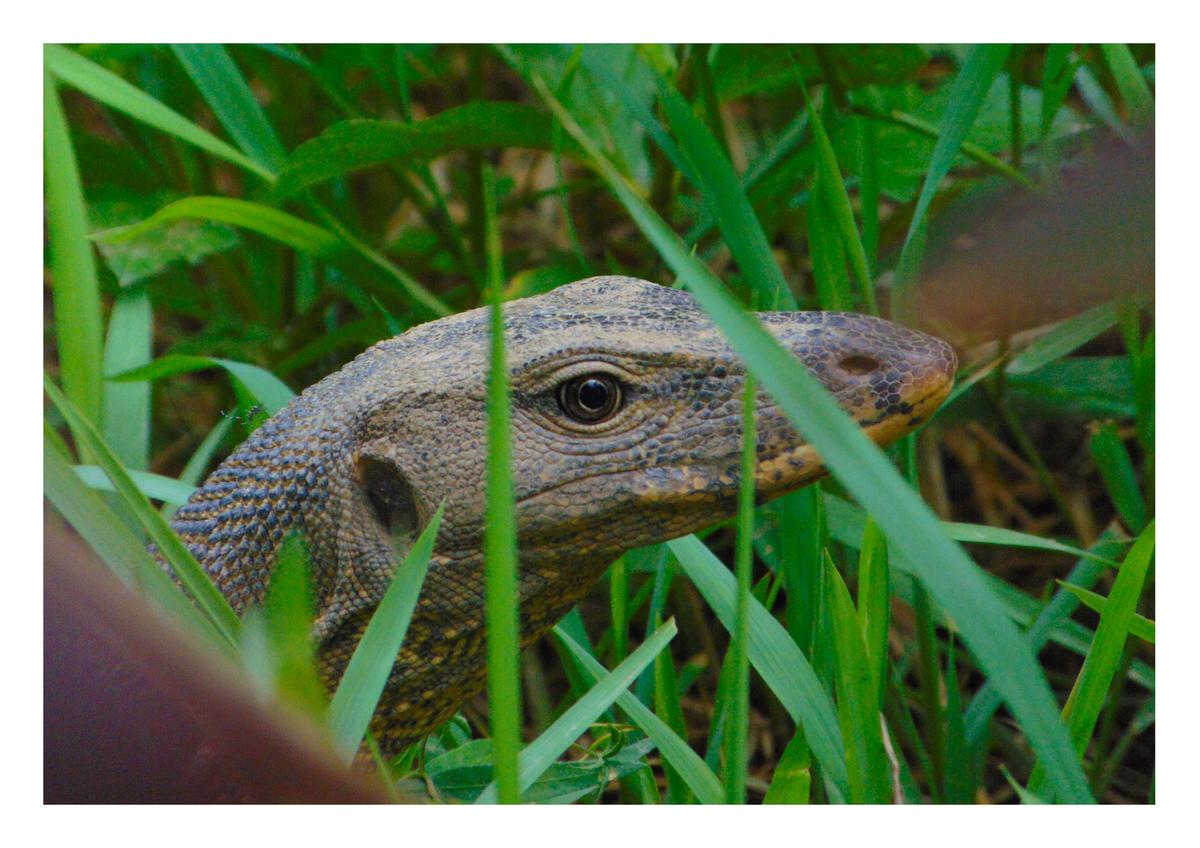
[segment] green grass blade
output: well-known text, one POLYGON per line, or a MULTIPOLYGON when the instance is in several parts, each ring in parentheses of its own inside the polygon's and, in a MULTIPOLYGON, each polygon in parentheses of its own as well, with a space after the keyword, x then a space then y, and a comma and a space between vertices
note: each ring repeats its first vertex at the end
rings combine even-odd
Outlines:
POLYGON ((723 236, 752 292, 757 292, 760 303, 775 309, 788 310, 796 308, 796 302, 774 257, 761 225, 742 189, 738 178, 726 154, 708 128, 697 118, 688 102, 665 80, 659 77, 660 101, 680 145, 680 149, 700 181, 699 186, 723 236))
POLYGON ((280 173, 275 193, 280 198, 292 195, 318 183, 362 169, 394 160, 405 162, 426 161, 453 151, 519 147, 543 150, 553 150, 552 122, 544 111, 518 103, 474 101, 411 124, 361 119, 335 123, 315 138, 300 145, 291 153, 280 173))
POLYGON ((1079 314, 1063 322, 1039 338, 1009 362, 1005 369, 1007 374, 1023 374, 1032 372, 1071 353, 1115 325, 1118 319, 1118 303, 1109 302, 1079 314))
POLYGON ((1123 44, 1105 44, 1100 47, 1128 111, 1129 121, 1136 128, 1152 122, 1154 110, 1153 98, 1146 81, 1136 63, 1128 46, 1123 44))
MULTIPOLYGON (((1082 587, 1060 580, 1058 584, 1075 596, 1084 605, 1095 612, 1103 615, 1107 602, 1107 598, 1082 587)), ((1135 613, 1130 624, 1129 632, 1151 644, 1155 644, 1155 622, 1135 613)))
POLYGON ((885 803, 890 799, 889 770, 883 748, 875 682, 872 678, 857 614, 847 589, 836 567, 826 553, 825 591, 835 653, 834 665, 837 696, 838 717, 844 743, 850 784, 850 800, 854 803, 885 803))
POLYGON ((752 374, 745 377, 742 393, 742 417, 741 478, 739 482, 735 565, 737 589, 733 629, 731 631, 732 697, 726 741, 725 787, 727 804, 742 804, 746 803, 746 788, 749 748, 747 738, 749 731, 749 688, 750 684, 748 650, 750 604, 753 560, 755 501, 756 436, 755 417, 755 384, 752 374))
POLYGON ((232 644, 236 644, 240 622, 226 599, 213 584, 188 548, 173 531, 159 512, 155 510, 101 437, 92 423, 86 419, 47 377, 44 381, 44 390, 82 444, 113 484, 134 518, 145 530, 175 574, 220 633, 232 644))
POLYGON ((875 712, 881 712, 886 682, 888 655, 888 635, 890 620, 890 602, 891 598, 887 544, 886 539, 876 524, 868 519, 864 532, 860 552, 858 576, 858 619, 865 646, 867 665, 873 685, 874 698, 873 705, 875 712))
MULTIPOLYGON (((908 556, 921 580, 962 629, 963 638, 986 674, 996 682, 1033 746, 1051 766, 1053 781, 1062 799, 1081 803, 1092 798, 1042 670, 1019 636, 977 566, 944 534, 936 517, 878 449, 844 413, 818 382, 727 293, 713 274, 688 251, 675 234, 634 191, 541 83, 535 79, 539 93, 583 148, 615 194, 674 271, 681 276, 704 309, 791 420, 821 454, 830 470, 877 519, 890 541, 908 556)), ((809 733, 809 740, 818 754, 816 735, 809 733)))
MULTIPOLYGON (((810 664, 784 629, 762 605, 750 599, 750 626, 747 647, 750 661, 796 722, 802 725, 815 755, 834 785, 846 798, 850 797, 848 776, 836 711, 810 664)), ((688 536, 667 543, 684 571, 726 628, 732 632, 736 624, 736 580, 710 550, 695 536, 688 536)))
POLYGON ((336 748, 346 763, 352 761, 367 730, 377 703, 401 648, 421 591, 444 511, 444 503, 436 511, 397 570, 391 584, 373 615, 342 676, 329 708, 329 724, 336 748))
MULTIPOLYGON (((628 657, 598 682, 535 740, 522 750, 519 759, 519 790, 524 793, 587 729, 636 679, 664 649, 677 632, 674 620, 669 620, 628 657)), ((497 785, 493 782, 481 794, 475 803, 492 804, 498 800, 497 785)))
POLYGON ((763 800, 763 804, 809 804, 812 781, 811 753, 802 728, 798 728, 776 765, 768 791, 763 800))
POLYGON ((901 276, 904 284, 894 294, 898 308, 893 310, 904 323, 911 323, 908 286, 916 281, 916 254, 923 252, 923 236, 926 215, 942 179, 947 175, 971 129, 990 88, 1006 61, 1011 46, 1004 44, 983 44, 972 47, 950 89, 945 115, 913 214, 898 264, 911 272, 901 276))
POLYGON ((103 335, 100 298, 93 253, 87 238, 87 213, 76 159, 65 118, 54 82, 47 76, 44 80, 45 211, 47 220, 50 262, 53 279, 52 291, 60 372, 66 394, 88 419, 98 423, 102 412, 103 379, 101 370, 103 335))
MULTIPOLYGON (((1080 757, 1085 752, 1115 675, 1134 617, 1145 579, 1153 558, 1155 543, 1155 523, 1151 521, 1130 550, 1118 572, 1096 630, 1095 637, 1063 710, 1063 714, 1068 723, 1075 751, 1080 757)), ((1040 760, 1028 787, 1035 794, 1046 795, 1049 788, 1046 777, 1048 764, 1040 760)))
POLYGON ((245 153, 265 169, 277 172, 286 157, 286 151, 238 68, 224 47, 218 44, 174 44, 170 47, 207 103, 230 136, 245 153))
MULTIPOLYGON (((661 719, 652 712, 630 692, 623 691, 615 701, 653 742, 664 758, 677 772, 700 801, 706 804, 721 804, 724 798, 720 781, 694 750, 661 719)), ((592 685, 608 672, 590 653, 570 636, 560 625, 553 630, 556 638, 576 662, 577 666, 592 685)))
POLYGON ((814 175, 809 203, 806 208, 806 218, 808 242, 812 265, 812 273, 820 307, 825 310, 842 311, 852 311, 855 306, 855 299, 846 265, 843 243, 837 231, 837 224, 820 173, 814 175))
MULTIPOLYGON (((143 470, 149 466, 150 445, 151 401, 149 385, 117 384, 105 386, 103 401, 103 431, 105 439, 125 466, 130 469, 143 470)), ((140 367, 150 361, 152 349, 153 315, 147 287, 143 286, 135 289, 123 289, 117 294, 110 317, 104 352, 103 373, 108 374, 140 367)))
POLYGON ((261 204, 234 198, 211 196, 194 196, 172 202, 145 220, 134 224, 93 234, 92 238, 105 244, 118 244, 132 240, 153 230, 181 220, 198 220, 218 222, 248 229, 305 253, 324 258, 333 258, 345 252, 343 242, 331 232, 287 213, 261 204))
MULTIPOLYGON (((130 470, 128 474, 137 487, 146 497, 177 505, 184 504, 195 490, 195 487, 161 475, 138 471, 130 470)), ((74 467, 75 472, 82 481, 90 488, 102 491, 116 491, 115 487, 101 468, 94 465, 80 465, 74 467)))
POLYGON ((1139 533, 1145 526, 1147 519, 1146 504, 1139 487, 1137 477, 1131 457, 1114 424, 1109 422, 1095 430, 1090 439, 1090 450, 1103 479, 1107 490, 1121 517, 1134 533, 1139 533))
POLYGON ((505 351, 503 309, 503 279, 495 212, 495 191, 490 167, 484 167, 484 186, 487 232, 491 347, 487 391, 488 431, 488 461, 486 495, 485 563, 489 709, 499 802, 509 804, 520 803, 518 760, 521 738, 521 705, 519 683, 519 632, 517 582, 517 546, 511 458, 510 398, 505 351))
POLYGON ((119 382, 136 381, 153 381, 186 373, 217 367, 224 369, 240 386, 250 393, 254 400, 269 416, 285 407, 296 395, 287 385, 265 369, 245 363, 211 357, 174 354, 169 354, 138 368, 110 376, 110 380, 119 382))
POLYGON ((204 130, 151 96, 95 63, 60 45, 47 44, 44 48, 44 66, 53 76, 115 110, 158 129, 255 174, 267 181, 274 180, 274 174, 232 146, 204 130))
POLYGON ((197 607, 192 605, 142 543, 102 497, 82 481, 61 453, 47 439, 44 444, 43 463, 44 495, 93 549, 113 573, 127 585, 141 592, 160 608, 190 631, 200 635, 226 655, 233 657, 233 645, 197 607))
POLYGON ((842 243, 859 284, 865 310, 871 314, 879 314, 870 268, 863 243, 855 222, 850 200, 832 144, 804 82, 800 86, 806 104, 812 129, 820 187, 823 191, 826 202, 841 235, 842 243))

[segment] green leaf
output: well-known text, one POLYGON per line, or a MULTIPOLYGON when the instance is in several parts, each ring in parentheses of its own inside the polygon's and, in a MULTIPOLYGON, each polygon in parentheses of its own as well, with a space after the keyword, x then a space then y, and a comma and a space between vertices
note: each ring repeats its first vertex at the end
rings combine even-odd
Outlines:
POLYGON ((329 708, 329 724, 336 748, 346 763, 352 761, 366 732, 380 696, 399 653, 422 587, 444 511, 444 503, 436 511, 396 571, 391 583, 375 611, 341 678, 329 708))
POLYGON ((44 79, 44 141, 45 209, 48 231, 50 268, 53 278, 52 292, 60 373, 66 394, 89 420, 99 423, 102 409, 103 381, 101 370, 103 335, 98 283, 91 248, 87 241, 88 222, 76 158, 55 83, 48 77, 44 79))
POLYGON ((273 415, 289 403, 296 396, 289 387, 271 373, 257 366, 213 357, 172 354, 157 359, 142 367, 110 376, 110 380, 118 382, 141 381, 151 381, 215 367, 223 368, 234 380, 237 385, 249 393, 268 415, 273 415))
MULTIPOLYGON (((130 385, 109 385, 104 390, 103 407, 104 436, 126 468, 142 470, 149 466, 151 413, 150 386, 130 385)), ((117 293, 110 317, 104 353, 103 372, 107 373, 139 367, 149 361, 151 356, 153 329, 153 316, 148 290, 143 287, 138 289, 123 289, 117 293)), ((59 324, 59 330, 69 332, 69 324, 59 324)))
MULTIPOLYGON (((195 490, 195 487, 161 475, 132 470, 128 472, 131 480, 146 497, 177 505, 185 504, 195 490)), ((79 478, 92 489, 104 491, 116 491, 115 487, 101 468, 94 465, 77 465, 74 469, 79 478)))
POLYGON ((1095 430, 1090 439, 1090 449, 1111 498, 1123 520, 1134 533, 1140 532, 1145 526, 1147 519, 1146 505, 1138 483, 1136 472, 1126 447, 1113 423, 1109 422, 1095 430))
MULTIPOLYGON (((1107 598, 1087 589, 1059 579, 1058 584, 1071 593, 1090 609, 1103 615, 1107 602, 1107 598)), ((1130 625, 1129 632, 1151 644, 1155 644, 1155 622, 1135 612, 1130 625)))
MULTIPOLYGON (((724 799, 721 783, 712 771, 687 743, 631 693, 626 691, 617 696, 616 702, 654 743, 664 758, 677 772, 700 801, 706 804, 721 804, 724 799)), ((568 651, 580 670, 593 685, 608 671, 560 625, 552 630, 558 642, 568 651)))
MULTIPOLYGON (((518 762, 519 791, 524 794, 552 763, 578 739, 587 729, 636 679, 677 633, 677 629, 673 620, 669 620, 628 657, 597 683, 536 739, 521 751, 518 762)), ((475 803, 495 803, 498 798, 496 783, 491 783, 479 796, 475 803)))
POLYGON ((280 173, 275 192, 277 197, 287 197, 315 184, 365 168, 394 160, 405 163, 426 161, 453 151, 519 147, 548 150, 553 148, 552 123, 545 112, 518 103, 474 101, 413 123, 405 123, 360 119, 335 123, 315 138, 302 144, 292 152, 280 173))
POLYGON ((124 501, 132 516, 144 529, 174 573, 221 635, 232 644, 236 644, 240 622, 226 599, 215 587, 188 548, 173 531, 159 512, 154 509, 93 426, 48 378, 44 378, 44 390, 66 421, 83 449, 93 456, 124 501))
POLYGON ((1026 374, 1037 370, 1048 364, 1064 357, 1115 325, 1118 319, 1118 303, 1110 302, 1079 314, 1061 323, 1037 339, 1027 348, 1011 360, 1005 369, 1007 374, 1026 374))
POLYGON ((141 222, 96 233, 92 237, 105 249, 141 242, 181 221, 211 221, 245 228, 277 241, 302 252, 325 258, 333 258, 346 251, 339 237, 322 228, 284 212, 261 204, 234 198, 211 196, 194 196, 172 202, 141 222))
POLYGON ((1130 122, 1133 126, 1138 127, 1148 124, 1153 120, 1154 104, 1148 85, 1136 63, 1128 46, 1123 44, 1103 44, 1101 49, 1123 100, 1127 108, 1130 122))
POLYGON ((242 75, 224 47, 218 44, 172 44, 171 48, 224 128, 245 153, 265 169, 277 172, 286 157, 286 152, 242 75))
POLYGON ((92 548, 115 575, 125 584, 141 593, 189 631, 200 635, 226 656, 233 656, 233 646, 207 617, 188 600, 121 517, 116 514, 103 497, 83 482, 64 457, 47 439, 44 443, 43 462, 43 483, 45 496, 92 548))
POLYGON ((805 804, 809 803, 812 779, 811 766, 811 751, 806 741, 802 728, 798 728, 776 765, 769 788, 763 800, 763 804, 805 804))
POLYGON ((887 540, 876 524, 868 518, 860 548, 858 579, 858 605, 857 614, 866 652, 865 657, 873 685, 874 698, 873 705, 876 712, 881 712, 887 679, 888 643, 891 592, 890 587, 887 540))
MULTIPOLYGON (((824 70, 812 45, 758 44, 735 44, 721 44, 712 62, 718 95, 722 101, 738 98, 751 93, 781 91, 797 86, 796 67, 809 80, 823 79, 824 70)), ((928 62, 929 56, 924 47, 911 44, 837 44, 824 46, 832 60, 830 64, 841 85, 851 88, 875 84, 888 85, 903 82, 928 62)))
POLYGON ((95 63, 60 45, 44 45, 44 66, 53 76, 115 110, 158 129, 255 174, 267 181, 274 179, 273 173, 225 142, 209 133, 136 87, 95 63))
MULTIPOLYGON (((802 725, 813 752, 833 784, 846 800, 851 797, 849 781, 836 711, 810 664, 784 629, 762 605, 751 598, 748 652, 750 661, 795 721, 802 725)), ((735 625, 736 581, 714 554, 696 536, 687 536, 667 543, 684 571, 726 628, 731 633, 735 625)))
MULTIPOLYGON (((1072 741, 1077 757, 1083 757, 1120 662, 1127 636, 1133 623, 1137 604, 1153 557, 1155 545, 1155 523, 1151 521, 1130 550, 1118 572, 1099 622, 1094 639, 1063 710, 1063 715, 1069 726, 1072 741)), ((1029 791, 1043 796, 1048 788, 1046 776, 1051 764, 1041 758, 1029 783, 1029 791)))
POLYGON ((796 302, 779 267, 772 254, 770 245, 725 153, 706 126, 695 116, 689 103, 665 80, 659 80, 660 102, 680 143, 680 149, 698 178, 700 188, 723 236, 751 290, 757 292, 761 304, 767 308, 785 310, 796 309, 796 302))

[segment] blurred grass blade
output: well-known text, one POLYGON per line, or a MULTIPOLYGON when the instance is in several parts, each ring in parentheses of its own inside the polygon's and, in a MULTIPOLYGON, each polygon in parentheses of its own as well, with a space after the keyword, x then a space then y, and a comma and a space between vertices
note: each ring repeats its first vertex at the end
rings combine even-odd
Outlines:
POLYGON ((511 458, 510 396, 504 335, 502 262, 495 213, 495 190, 491 168, 484 167, 483 177, 490 312, 490 351, 487 384, 487 443, 486 520, 484 536, 489 715, 499 802, 512 805, 520 801, 518 766, 521 725, 521 705, 519 681, 520 641, 517 572, 517 544, 511 458))
MULTIPOLYGON (((668 265, 680 276, 706 312, 801 433, 818 449, 830 470, 876 518, 891 542, 907 555, 918 576, 957 624, 983 671, 996 682, 1033 747, 1050 763, 1059 797, 1075 803, 1093 799, 1043 673, 978 568, 957 545, 948 539, 935 516, 884 456, 809 372, 726 291, 709 270, 692 255, 672 230, 629 185, 537 78, 534 86, 577 141, 646 236, 653 242, 668 265)), ((824 766, 830 766, 818 747, 818 734, 809 734, 809 741, 824 766)))
POLYGON ((115 110, 156 128, 255 174, 267 181, 274 180, 274 174, 227 143, 214 136, 144 92, 95 63, 60 45, 49 44, 44 46, 44 63, 46 70, 57 78, 115 110))
MULTIPOLYGON (((137 487, 146 497, 177 505, 185 504, 195 490, 195 487, 161 475, 138 471, 130 470, 128 474, 137 487)), ((75 473, 90 488, 103 491, 116 491, 115 487, 101 468, 94 465, 79 465, 74 467, 75 473)))
MULTIPOLYGON (((1058 579, 1057 583, 1076 597, 1087 607, 1097 613, 1103 614, 1107 603, 1107 598, 1089 590, 1058 579)), ((1155 622, 1135 613, 1130 624, 1129 632, 1151 644, 1155 644, 1155 622)))
POLYGON ((346 763, 352 761, 363 738, 392 668, 396 661, 418 600, 444 512, 444 503, 436 511, 397 570, 391 584, 375 611, 341 678, 329 708, 329 724, 336 748, 346 763))
MULTIPOLYGON (((631 686, 638 676, 666 646, 678 631, 673 620, 669 620, 628 657, 598 682, 535 740, 522 750, 519 759, 519 788, 523 794, 563 752, 567 750, 616 699, 631 686)), ((496 783, 492 782, 480 795, 475 803, 493 804, 498 798, 496 783)))
POLYGON ((52 294, 61 380, 67 395, 89 421, 101 423, 103 380, 101 369, 103 337, 101 307, 93 253, 87 239, 88 225, 86 208, 77 163, 65 117, 54 81, 47 76, 44 80, 44 141, 45 213, 48 230, 50 268, 53 276, 52 294))
MULTIPOLYGON (((804 726, 806 737, 817 759, 833 783, 846 799, 850 798, 849 781, 836 712, 833 705, 808 661, 775 618, 755 600, 750 600, 750 628, 747 647, 750 661, 796 722, 804 726)), ((730 633, 735 626, 736 582, 728 570, 696 536, 687 536, 667 543, 684 571, 730 633)))
POLYGON ((1107 490, 1122 519, 1134 533, 1139 533, 1145 526, 1148 517, 1145 502, 1140 489, 1131 457, 1114 424, 1109 421, 1094 431, 1090 440, 1090 450, 1103 479, 1107 490))
POLYGON ((172 44, 171 49, 201 93, 204 99, 230 136, 245 153, 265 169, 278 172, 286 156, 284 148, 238 68, 222 45, 207 43, 203 44, 172 44))
POLYGON ((1071 353, 1115 325, 1118 319, 1118 303, 1110 302, 1079 314, 1063 322, 1036 340, 1027 348, 1011 360, 1004 370, 1009 374, 1025 374, 1036 370, 1071 353))
MULTIPOLYGON (((1106 602, 1091 646, 1063 710, 1077 755, 1082 757, 1089 743, 1118 667, 1127 637, 1133 622, 1144 581, 1153 559, 1155 544, 1155 523, 1151 521, 1128 553, 1118 573, 1106 602)), ((1041 760, 1029 782, 1028 789, 1038 795, 1046 795, 1048 764, 1041 760)))
POLYGON ((885 803, 890 799, 889 769, 883 748, 875 684, 872 679, 858 618, 848 591, 836 567, 826 553, 825 591, 835 653, 834 664, 839 722, 845 747, 850 786, 850 798, 853 803, 885 803))
POLYGON ((213 584, 188 548, 173 531, 159 512, 154 509, 92 425, 48 378, 44 378, 44 390, 69 425, 73 434, 83 443, 79 446, 94 458, 121 496, 133 517, 145 530, 177 577, 224 638, 236 645, 240 622, 226 599, 213 584))
POLYGON ((127 585, 141 592, 160 608, 193 632, 203 636, 222 653, 233 656, 233 645, 217 628, 214 623, 192 604, 129 528, 100 495, 82 481, 61 453, 46 440, 43 455, 43 483, 45 496, 93 549, 111 570, 127 585))
MULTIPOLYGON (((148 468, 150 451, 151 407, 150 385, 132 384, 105 385, 103 403, 103 435, 126 468, 141 470, 148 468)), ((148 288, 142 286, 137 288, 124 288, 117 293, 110 316, 104 352, 103 373, 107 374, 139 367, 151 359, 153 328, 153 317, 148 288)))
POLYGON ((796 302, 774 257, 761 225, 744 192, 727 156, 709 130, 695 115, 690 104, 665 79, 658 79, 660 102, 680 143, 680 148, 700 182, 699 186, 723 236, 750 290, 758 293, 759 303, 770 309, 791 310, 796 309, 796 302))
POLYGON ((248 229, 305 253, 324 258, 333 258, 345 252, 343 242, 331 232, 287 213, 261 204, 234 198, 211 196, 194 196, 172 202, 148 218, 138 223, 93 234, 92 239, 107 244, 119 244, 133 240, 153 230, 181 220, 198 220, 218 222, 248 229))
MULTIPOLYGON (((624 691, 617 697, 616 702, 654 743, 666 762, 672 766, 703 804, 723 804, 724 797, 720 781, 694 750, 661 719, 652 712, 630 692, 624 691)), ((596 659, 559 625, 552 630, 556 638, 566 649, 592 685, 608 672, 596 659)))
POLYGON ((843 242, 837 231, 837 225, 820 173, 814 176, 806 213, 807 233, 811 258, 813 279, 821 309, 836 311, 852 311, 855 306, 855 300, 846 266, 843 242))
POLYGON ((152 381, 191 372, 217 367, 224 369, 241 387, 248 391, 267 414, 272 415, 284 407, 294 398, 295 394, 287 385, 265 369, 245 363, 211 357, 176 354, 170 354, 153 361, 142 367, 110 376, 110 380, 119 382, 132 381, 152 381))
POLYGON ((989 90, 1006 61, 1010 48, 1008 44, 979 44, 971 48, 950 88, 945 114, 908 230, 898 264, 908 272, 898 276, 897 290, 893 293, 896 303, 893 313, 904 323, 912 324, 909 286, 915 282, 919 255, 923 250, 926 215, 940 184, 951 168, 978 115, 989 90))
POLYGON ((1136 63, 1128 46, 1124 44, 1102 44, 1101 48, 1106 62, 1128 111, 1129 121, 1135 128, 1152 122, 1154 106, 1149 87, 1136 63))
POLYGON ((875 523, 868 518, 860 551, 858 577, 858 604, 857 615, 866 651, 865 658, 872 682, 874 695, 873 708, 876 713, 881 712, 887 677, 888 641, 891 596, 887 544, 886 539, 875 523))
POLYGON ((522 104, 505 102, 474 101, 411 124, 361 119, 338 122, 292 151, 280 173, 274 195, 282 199, 323 181, 396 159, 405 164, 432 159, 453 151, 519 147, 546 150, 553 149, 552 121, 545 112, 522 104))

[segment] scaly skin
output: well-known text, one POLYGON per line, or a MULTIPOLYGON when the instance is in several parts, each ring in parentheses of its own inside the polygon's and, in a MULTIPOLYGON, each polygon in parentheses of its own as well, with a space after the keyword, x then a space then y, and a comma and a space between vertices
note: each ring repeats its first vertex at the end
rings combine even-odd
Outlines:
MULTIPOLYGON (((309 545, 314 571, 320 665, 327 685, 335 685, 392 575, 392 567, 443 500, 446 510, 423 592, 371 727, 388 753, 423 738, 483 686, 485 678, 483 559, 488 312, 478 309, 420 326, 374 347, 304 392, 265 424, 216 470, 177 514, 173 525, 238 612, 262 600, 280 542, 290 530, 300 530, 309 545)), ((680 536, 725 519, 737 511, 743 366, 689 294, 632 278, 601 276, 505 305, 505 323, 512 402, 512 456, 518 533, 522 644, 536 640, 581 598, 608 564, 626 550, 680 536), (582 375, 605 375, 620 385, 624 403, 608 419, 588 424, 571 419, 562 406, 560 387, 582 375)), ((836 313, 760 313, 762 323, 812 371, 877 443, 887 443, 910 431, 933 412, 949 393, 956 362, 951 347, 936 339, 871 317, 836 313)), ((761 501, 792 491, 824 473, 819 459, 765 394, 758 395, 757 492, 761 501)))

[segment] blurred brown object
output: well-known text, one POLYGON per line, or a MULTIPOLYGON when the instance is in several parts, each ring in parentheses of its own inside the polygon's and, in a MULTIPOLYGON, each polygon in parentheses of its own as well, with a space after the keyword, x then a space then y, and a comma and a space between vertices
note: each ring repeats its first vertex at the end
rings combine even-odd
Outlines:
POLYGON ((1130 295, 1154 297, 1154 137, 1149 134, 1135 148, 1114 140, 1096 141, 1093 148, 1074 156, 1074 163, 1064 169, 1060 187, 1039 195, 1012 186, 967 198, 944 212, 931 230, 917 303, 923 325, 960 343, 993 340, 1062 320, 1113 298, 1130 295))
POLYGON ((352 773, 341 767, 308 721, 282 708, 267 708, 258 703, 236 670, 211 655, 121 584, 47 503, 44 508, 44 803, 174 803, 247 802, 372 803, 386 800, 381 787, 367 775, 352 773))

